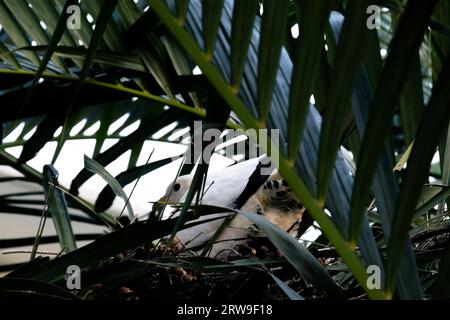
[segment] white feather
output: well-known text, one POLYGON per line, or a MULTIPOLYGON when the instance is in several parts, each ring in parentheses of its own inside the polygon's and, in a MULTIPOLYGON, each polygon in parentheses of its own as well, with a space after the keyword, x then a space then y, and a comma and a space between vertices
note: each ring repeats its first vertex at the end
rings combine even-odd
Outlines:
MULTIPOLYGON (((235 201, 244 190, 248 182, 250 177, 255 171, 260 163, 266 163, 269 158, 265 155, 252 159, 218 170, 212 172, 208 172, 205 187, 205 191, 201 203, 220 207, 235 208, 235 201)), ((212 237, 223 222, 223 218, 212 222, 203 224, 180 231, 177 235, 181 242, 190 247, 201 245, 207 241, 212 237)), ((166 195, 171 203, 182 203, 184 202, 192 180, 192 174, 179 177, 167 187, 166 195)), ((219 217, 227 216, 228 214, 204 215, 195 221, 198 221, 219 217)), ((269 171, 273 171, 272 167, 269 171)), ((261 173, 267 173, 267 171, 261 173)))

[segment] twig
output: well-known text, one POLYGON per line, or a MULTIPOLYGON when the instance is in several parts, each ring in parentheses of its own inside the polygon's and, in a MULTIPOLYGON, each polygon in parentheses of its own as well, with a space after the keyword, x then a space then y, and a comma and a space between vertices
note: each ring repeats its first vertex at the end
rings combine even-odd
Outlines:
MULTIPOLYGON (((21 253, 27 254, 32 253, 32 250, 13 250, 9 251, 5 251, 2 253, 3 255, 14 254, 23 254, 21 253)), ((52 252, 46 251, 36 251, 36 254, 54 255, 58 255, 59 253, 52 252)))

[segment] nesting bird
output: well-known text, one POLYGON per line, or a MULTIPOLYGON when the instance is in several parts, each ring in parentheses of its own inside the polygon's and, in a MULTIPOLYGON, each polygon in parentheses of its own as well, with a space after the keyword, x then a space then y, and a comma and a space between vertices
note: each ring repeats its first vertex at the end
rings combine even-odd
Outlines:
MULTIPOLYGON (((208 173, 205 186, 206 191, 202 197, 202 204, 228 208, 237 209, 241 212, 249 212, 259 214, 277 226, 295 236, 305 210, 292 191, 276 170, 272 166, 266 155, 261 157, 242 162, 214 172, 208 173), (264 170, 272 173, 268 175, 264 174, 264 170)), ((221 213, 213 216, 223 218, 179 231, 177 235, 183 246, 194 251, 209 242, 213 242, 209 252, 209 257, 224 258, 235 250, 260 234, 259 229, 239 212, 230 218, 228 214, 221 213), (220 234, 216 233, 221 230, 220 234)), ((170 203, 183 203, 193 177, 188 175, 179 177, 167 187, 166 198, 170 203)), ((198 221, 213 217, 209 215, 200 217, 198 221)))

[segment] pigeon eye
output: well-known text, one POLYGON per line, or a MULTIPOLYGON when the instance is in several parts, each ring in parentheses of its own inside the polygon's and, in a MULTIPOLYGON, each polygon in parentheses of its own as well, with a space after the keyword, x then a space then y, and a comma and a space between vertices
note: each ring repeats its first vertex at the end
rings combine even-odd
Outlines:
POLYGON ((174 186, 174 191, 178 191, 180 188, 180 184, 178 183, 177 182, 174 186))

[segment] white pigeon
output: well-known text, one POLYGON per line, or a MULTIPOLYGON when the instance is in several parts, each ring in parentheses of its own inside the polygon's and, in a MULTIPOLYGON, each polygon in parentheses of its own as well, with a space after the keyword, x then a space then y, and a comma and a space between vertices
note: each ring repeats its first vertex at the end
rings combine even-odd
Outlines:
MULTIPOLYGON (((221 207, 238 209, 242 212, 251 212, 263 215, 267 219, 281 228, 293 234, 300 223, 302 215, 305 210, 293 194, 291 190, 271 164, 267 156, 263 156, 236 164, 225 168, 208 173, 205 185, 205 191, 201 203, 221 207), (270 175, 265 174, 272 171, 270 175)), ((246 242, 244 239, 255 237, 258 233, 254 225, 246 218, 239 213, 230 218, 217 220, 179 231, 177 236, 183 247, 194 250, 208 242, 215 236, 222 224, 227 223, 225 227, 218 237, 214 239, 214 245, 210 248, 209 257, 223 258, 229 252, 233 252, 236 247, 246 242)), ((165 198, 171 203, 183 203, 185 199, 192 180, 191 174, 179 177, 167 187, 165 198)), ((229 214, 204 215, 195 221, 200 221, 206 219, 229 216, 229 214)))

